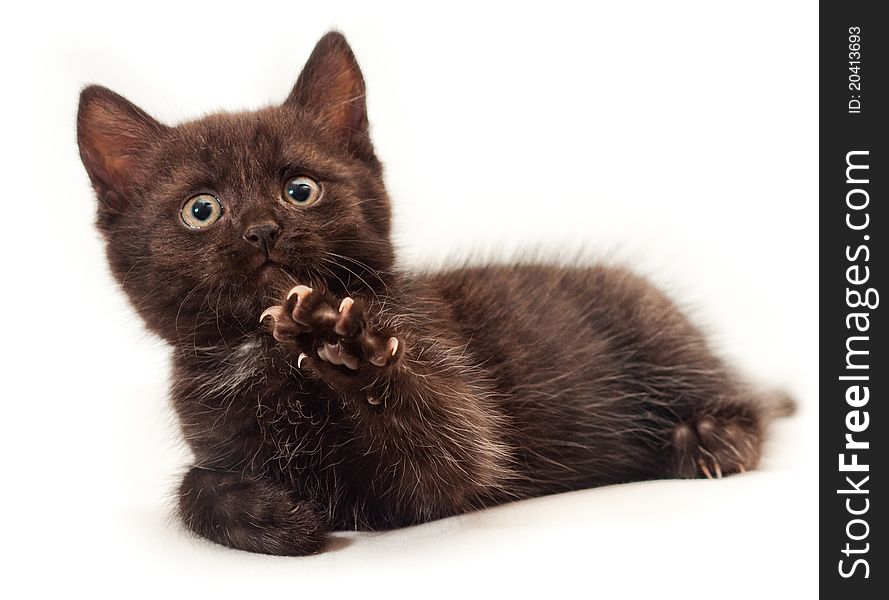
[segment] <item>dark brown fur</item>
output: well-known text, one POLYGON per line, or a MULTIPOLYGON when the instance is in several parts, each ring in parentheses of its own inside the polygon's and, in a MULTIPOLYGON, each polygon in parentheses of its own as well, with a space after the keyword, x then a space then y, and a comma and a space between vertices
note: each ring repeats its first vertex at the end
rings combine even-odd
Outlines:
POLYGON ((390 211, 379 162, 369 139, 362 77, 344 37, 332 32, 320 41, 286 103, 254 112, 217 114, 173 127, 162 125, 115 93, 93 85, 83 90, 78 118, 79 149, 99 199, 98 226, 105 237, 111 269, 147 326, 175 348, 172 401, 195 460, 180 486, 180 514, 188 528, 216 542, 255 552, 296 555, 320 551, 331 528, 396 528, 513 500, 607 484, 659 478, 717 476, 755 468, 773 401, 758 396, 709 350, 703 336, 662 293, 640 278, 618 268, 523 265, 462 268, 416 275, 396 269, 390 238, 390 211), (208 229, 189 230, 178 217, 186 198, 210 191, 223 202, 224 217, 208 229), (323 185, 323 199, 305 208, 282 201, 282 185, 295 175, 309 175, 323 185), (247 238, 256 227, 273 227, 269 252, 247 238), (271 306, 271 316, 260 325, 259 314, 271 306), (287 298, 297 283, 308 287, 287 298))

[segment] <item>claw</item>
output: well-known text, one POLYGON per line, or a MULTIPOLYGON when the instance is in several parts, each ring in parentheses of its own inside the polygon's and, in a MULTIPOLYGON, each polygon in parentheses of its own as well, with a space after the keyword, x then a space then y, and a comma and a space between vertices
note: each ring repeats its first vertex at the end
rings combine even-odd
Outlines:
POLYGON ((297 363, 297 369, 301 368, 302 362, 307 358, 306 354, 301 352, 299 355, 297 363))
POLYGON ((334 330, 337 335, 343 336, 347 336, 347 329, 343 326, 343 322, 349 318, 351 309, 354 303, 354 299, 347 297, 342 300, 338 310, 341 315, 334 326, 334 330))
POLYGON ((714 460, 714 467, 717 479, 721 479, 723 478, 723 474, 719 462, 714 460))
POLYGON ((295 294, 298 296, 298 300, 300 301, 304 300, 307 296, 313 292, 313 289, 307 286, 303 285, 298 285, 291 289, 287 296, 288 299, 295 294))
POLYGON ((712 479, 714 478, 710 470, 707 466, 705 462, 702 458, 698 458, 698 464, 707 479, 712 479))
POLYGON ((381 352, 377 354, 373 355, 368 358, 369 362, 375 366, 379 367, 383 367, 388 363, 390 358, 395 356, 399 347, 399 340, 395 337, 390 337, 387 341, 385 354, 381 352))
POLYGON ((283 308, 280 306, 271 306, 263 311, 259 320, 261 324, 266 317, 270 316, 277 322, 281 317, 283 313, 283 308))

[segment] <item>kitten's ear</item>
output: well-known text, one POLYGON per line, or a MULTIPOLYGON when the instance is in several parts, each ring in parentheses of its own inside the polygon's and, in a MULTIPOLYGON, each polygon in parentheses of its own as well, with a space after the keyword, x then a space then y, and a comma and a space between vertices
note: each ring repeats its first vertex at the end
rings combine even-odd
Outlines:
POLYGON ((365 100, 365 84, 357 62, 344 36, 338 32, 329 32, 319 40, 285 103, 285 106, 298 106, 317 116, 339 136, 347 141, 360 137, 366 139, 368 135, 368 123, 365 100))
POLYGON ((139 183, 145 175, 144 153, 163 133, 166 127, 121 96, 104 87, 92 85, 81 92, 77 121, 77 135, 81 159, 100 198, 111 192, 118 197, 124 196, 128 187, 139 183))

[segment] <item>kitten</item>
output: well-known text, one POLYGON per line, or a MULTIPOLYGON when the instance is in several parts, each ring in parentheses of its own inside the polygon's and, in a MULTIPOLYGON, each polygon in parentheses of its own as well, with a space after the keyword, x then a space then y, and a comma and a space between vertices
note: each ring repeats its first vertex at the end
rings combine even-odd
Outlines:
POLYGON ((519 499, 615 483, 662 478, 720 477, 756 467, 767 421, 792 407, 788 399, 757 393, 710 351, 702 335, 658 289, 624 270, 599 266, 584 268, 529 264, 462 268, 419 275, 397 270, 390 238, 390 204, 368 131, 364 80, 344 36, 331 32, 320 40, 285 103, 252 112, 216 114, 172 127, 160 123, 117 94, 96 85, 82 90, 78 118, 79 151, 98 198, 97 226, 105 237, 111 269, 147 326, 173 346, 172 402, 195 460, 179 486, 179 514, 187 527, 208 539, 238 549, 280 555, 304 555, 322 550, 328 530, 401 527, 519 499))

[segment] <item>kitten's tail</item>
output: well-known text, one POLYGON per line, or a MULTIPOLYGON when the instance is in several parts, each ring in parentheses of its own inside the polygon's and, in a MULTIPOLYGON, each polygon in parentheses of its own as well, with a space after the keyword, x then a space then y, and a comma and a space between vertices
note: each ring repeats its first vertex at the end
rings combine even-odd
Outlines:
POLYGON ((791 416, 797 412, 798 405, 795 399, 788 393, 781 391, 776 391, 772 390, 764 393, 760 396, 765 415, 768 421, 791 416))

